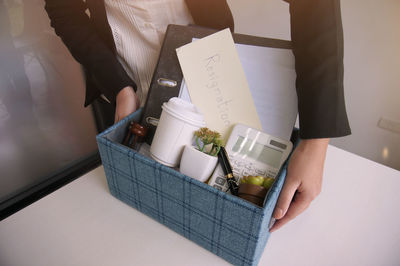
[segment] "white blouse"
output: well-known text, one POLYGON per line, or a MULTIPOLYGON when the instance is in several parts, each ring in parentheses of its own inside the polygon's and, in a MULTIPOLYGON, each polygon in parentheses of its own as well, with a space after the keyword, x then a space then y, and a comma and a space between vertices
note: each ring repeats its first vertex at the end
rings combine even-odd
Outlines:
POLYGON ((169 23, 170 24, 187 25, 193 22, 192 18, 186 5, 184 0, 104 0, 108 21, 112 30, 113 36, 116 46, 118 58, 125 70, 136 83, 138 87, 137 92, 142 105, 144 105, 154 69, 155 68, 165 32, 169 23))

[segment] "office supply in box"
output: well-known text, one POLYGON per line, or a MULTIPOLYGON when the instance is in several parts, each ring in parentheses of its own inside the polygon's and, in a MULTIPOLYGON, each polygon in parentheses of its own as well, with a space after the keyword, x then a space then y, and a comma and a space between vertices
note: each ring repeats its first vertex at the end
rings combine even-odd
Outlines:
MULTIPOLYGON (((266 132, 265 124, 278 129, 269 133, 288 140, 297 115, 297 98, 295 90, 295 79, 294 58, 291 49, 290 41, 281 40, 238 34, 233 34, 232 36, 237 48, 240 60, 245 72, 250 89, 263 128, 266 132), (282 121, 286 121, 282 129, 275 125, 281 125, 282 121)), ((197 38, 202 38, 216 32, 215 30, 208 29, 192 26, 169 25, 167 30, 150 86, 146 103, 144 107, 142 121, 145 126, 150 127, 146 142, 151 143, 156 127, 154 122, 160 117, 162 104, 171 98, 178 96, 184 82, 182 73, 176 53, 176 49, 188 43, 197 38)))
MULTIPOLYGON (((296 77, 293 54, 291 50, 282 48, 265 46, 253 45, 236 43, 235 45, 242 65, 245 72, 252 96, 263 130, 271 134, 284 140, 289 140, 297 115, 297 96, 295 88, 295 81, 296 77)), ((179 96, 191 102, 191 99, 185 81, 183 80, 179 96)))
POLYGON ((138 110, 97 136, 97 141, 110 192, 117 198, 215 254, 235 265, 257 265, 269 236, 268 229, 274 207, 285 179, 286 171, 286 163, 281 170, 267 196, 263 207, 258 207, 242 199, 228 194, 180 173, 149 158, 144 156, 121 144, 130 121, 139 121, 141 114, 138 110))
POLYGON ((224 184, 226 179, 227 190, 225 191, 229 191, 232 195, 238 196, 238 184, 234 177, 233 172, 232 166, 231 166, 228 155, 224 147, 221 147, 220 151, 218 154, 219 165, 222 170, 222 174, 221 176, 224 180, 224 184))
MULTIPOLYGON (((286 141, 266 133, 242 124, 238 124, 234 126, 227 143, 225 147, 233 167, 233 175, 238 183, 243 176, 262 176, 275 178, 278 173, 281 166, 286 160, 292 150, 293 145, 290 141, 286 141)), ((228 191, 228 185, 222 168, 219 164, 214 172, 208 183, 212 186, 223 191, 228 191)))
POLYGON ((132 121, 129 126, 122 144, 136 150, 139 150, 142 143, 147 133, 147 128, 143 126, 136 122, 132 121))
POLYGON ((184 145, 192 145, 193 136, 194 132, 200 128, 205 126, 203 115, 199 111, 194 105, 177 97, 173 97, 167 102, 163 104, 162 108, 163 110, 150 149, 151 157, 155 160, 165 165, 172 167, 176 167, 179 163, 183 151, 184 145))
POLYGON ((191 101, 203 112, 207 126, 212 130, 217 130, 222 136, 223 142, 225 144, 231 130, 232 125, 239 123, 245 124, 257 129, 262 130, 261 125, 247 81, 244 71, 241 65, 231 33, 229 29, 225 29, 185 45, 176 49, 178 58, 190 96, 191 101))

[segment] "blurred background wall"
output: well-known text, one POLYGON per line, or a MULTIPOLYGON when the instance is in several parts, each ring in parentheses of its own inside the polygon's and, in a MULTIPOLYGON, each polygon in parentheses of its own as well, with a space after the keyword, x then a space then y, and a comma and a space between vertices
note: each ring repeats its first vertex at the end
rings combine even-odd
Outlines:
MULTIPOLYGON (((344 60, 345 70, 345 93, 347 110, 353 134, 345 138, 332 139, 330 143, 335 146, 396 169, 400 170, 400 30, 400 0, 342 0, 341 4, 344 35, 345 56, 344 60)), ((228 0, 235 19, 236 32, 253 35, 283 39, 290 39, 289 9, 288 4, 280 0, 228 0)))

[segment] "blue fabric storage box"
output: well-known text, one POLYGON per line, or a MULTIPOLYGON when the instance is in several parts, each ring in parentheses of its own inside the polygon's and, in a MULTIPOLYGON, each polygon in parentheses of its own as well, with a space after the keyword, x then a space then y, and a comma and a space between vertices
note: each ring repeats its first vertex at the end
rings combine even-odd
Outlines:
POLYGON ((257 265, 269 237, 269 226, 273 210, 284 182, 286 174, 286 163, 282 168, 280 173, 266 197, 264 207, 261 208, 237 197, 220 191, 208 185, 180 173, 149 158, 144 156, 121 144, 130 121, 139 121, 141 109, 122 120, 96 137, 109 188, 111 194, 122 201, 170 228, 180 234, 235 265, 257 265))

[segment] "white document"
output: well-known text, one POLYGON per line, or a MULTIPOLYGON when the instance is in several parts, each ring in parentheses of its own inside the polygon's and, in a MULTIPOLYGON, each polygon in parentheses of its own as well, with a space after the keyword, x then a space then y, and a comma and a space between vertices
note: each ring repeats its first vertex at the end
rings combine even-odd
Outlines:
MULTIPOLYGON (((292 50, 259 46, 236 44, 236 48, 247 79, 254 103, 264 132, 282 139, 289 140, 295 123, 298 111, 297 106, 297 96, 295 86, 296 75, 295 71, 294 58, 292 50)), ((190 101, 189 93, 184 80, 181 87, 180 97, 190 101)))
POLYGON ((296 81, 295 62, 292 50, 239 44, 236 44, 240 59, 246 75, 249 85, 264 132, 280 138, 284 140, 289 140, 295 123, 298 111, 296 87, 295 85, 296 81))
POLYGON ((232 126, 238 123, 244 124, 257 129, 262 130, 261 123, 259 119, 251 93, 248 86, 245 74, 242 67, 229 28, 216 33, 183 46, 177 49, 177 54, 188 89, 191 100, 203 113, 208 127, 221 133, 222 139, 226 141, 229 136, 232 126))

